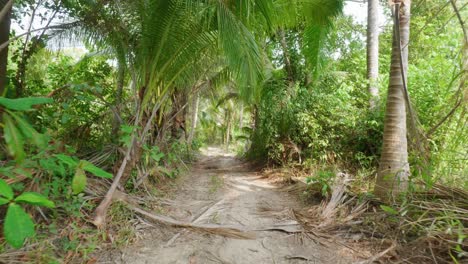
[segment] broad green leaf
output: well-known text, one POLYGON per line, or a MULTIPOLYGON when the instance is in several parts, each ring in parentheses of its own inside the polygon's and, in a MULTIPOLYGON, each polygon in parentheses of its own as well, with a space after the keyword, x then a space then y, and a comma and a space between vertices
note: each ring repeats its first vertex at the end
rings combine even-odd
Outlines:
POLYGON ((398 215, 398 211, 393 208, 389 206, 384 205, 380 205, 381 209, 386 212, 392 215, 398 215))
POLYGON ((74 176, 72 182, 72 189, 74 194, 78 194, 82 192, 85 189, 87 181, 86 175, 83 169, 81 168, 77 168, 74 176))
POLYGON ((50 208, 54 208, 55 204, 42 195, 38 193, 32 192, 25 192, 15 198, 15 202, 23 202, 34 205, 47 207, 50 208))
POLYGON ((0 197, 0 205, 2 205, 6 204, 10 202, 10 200, 0 197))
POLYGON ((89 172, 98 177, 107 178, 112 178, 113 176, 112 174, 105 171, 97 167, 88 161, 82 160, 83 165, 82 167, 84 170, 89 172))
POLYGON ((11 188, 5 180, 1 179, 0 180, 0 196, 2 196, 10 200, 13 199, 14 195, 12 188, 11 188))
POLYGON ((78 162, 73 159, 72 157, 62 154, 56 154, 55 156, 61 161, 69 165, 70 167, 74 167, 78 165, 78 162))
POLYGON ((13 117, 18 125, 18 127, 21 132, 24 136, 26 138, 32 141, 36 146, 40 148, 44 148, 47 147, 47 141, 45 136, 37 131, 23 118, 13 113, 10 113, 13 117))
POLYGON ((40 97, 31 97, 25 98, 11 99, 3 97, 0 97, 0 105, 10 110, 14 110, 21 111, 31 110, 34 105, 44 104, 48 103, 52 103, 54 101, 50 98, 40 97))
POLYGON ((26 238, 31 237, 35 235, 34 224, 31 218, 23 209, 19 204, 11 203, 8 208, 5 219, 4 224, 4 236, 6 240, 9 244, 15 248, 18 248, 22 247, 26 238))
POLYGON ((25 156, 26 156, 23 148, 24 146, 24 139, 22 135, 16 127, 11 118, 8 114, 4 113, 3 115, 4 127, 4 136, 9 154, 14 157, 17 162, 20 163, 24 160, 25 156))

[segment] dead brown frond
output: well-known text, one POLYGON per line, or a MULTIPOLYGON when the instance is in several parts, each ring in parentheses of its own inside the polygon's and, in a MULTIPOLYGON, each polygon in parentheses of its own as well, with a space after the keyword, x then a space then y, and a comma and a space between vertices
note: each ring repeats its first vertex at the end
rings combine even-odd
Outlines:
POLYGON ((187 228, 191 229, 195 231, 203 232, 218 235, 239 239, 255 239, 255 234, 245 231, 244 231, 237 227, 231 226, 226 226, 210 224, 197 224, 179 221, 166 216, 154 214, 146 211, 134 205, 127 204, 129 208, 139 214, 149 218, 149 219, 168 225, 176 227, 187 228))
MULTIPOLYGON (((429 189, 420 182, 416 184, 417 188, 426 190, 410 193, 407 201, 394 209, 396 213, 392 213, 382 210, 380 201, 369 197, 364 199, 351 191, 351 182, 347 174, 338 174, 331 186, 328 198, 322 199, 320 204, 293 211, 294 215, 288 217, 300 224, 303 229, 302 234, 307 234, 315 240, 322 242, 339 238, 345 239, 354 246, 362 245, 367 249, 372 248, 374 255, 365 257, 365 261, 360 263, 463 263, 468 260, 468 192, 462 189, 435 184, 429 189), (374 241, 369 244, 363 245, 364 241, 374 241)), ((299 179, 292 178, 294 183, 283 187, 282 190, 292 194, 302 194, 306 192, 315 192, 312 187, 299 179)), ((259 211, 270 214, 279 213, 286 215, 284 210, 273 212, 267 208, 259 207, 259 211)))

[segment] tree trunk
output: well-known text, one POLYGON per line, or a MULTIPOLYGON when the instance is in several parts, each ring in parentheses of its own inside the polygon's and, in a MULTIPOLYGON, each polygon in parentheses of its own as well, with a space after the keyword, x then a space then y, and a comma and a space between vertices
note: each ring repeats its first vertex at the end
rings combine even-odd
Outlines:
POLYGON ((185 126, 186 120, 185 121, 186 114, 187 94, 186 90, 176 89, 173 94, 172 99, 172 111, 170 114, 170 119, 172 119, 171 128, 171 135, 173 139, 181 139, 181 132, 186 132, 185 126))
POLYGON ((403 65, 403 72, 407 73, 410 17, 410 5, 409 1, 405 1, 406 4, 402 4, 399 11, 400 17, 399 25, 400 43, 398 43, 397 26, 395 22, 394 28, 392 48, 392 56, 390 70, 390 77, 385 116, 384 125, 383 146, 382 151, 375 189, 375 195, 386 201, 390 201, 398 196, 398 194, 406 191, 408 186, 409 169, 407 145, 406 110, 405 91, 404 83, 407 81, 403 79, 401 65, 403 65))
MULTIPOLYGON (((8 78, 7 77, 8 51, 8 46, 1 50, 0 51, 0 96, 4 95, 7 82, 8 78)), ((0 17, 0 45, 9 41, 9 37, 11 21, 11 7, 2 20, 0 17)), ((7 7, 9 0, 0 0, 0 11, 7 7)))
POLYGON ((285 67, 288 75, 288 80, 292 82, 294 82, 294 72, 292 66, 290 57, 289 53, 286 39, 284 30, 279 29, 281 30, 278 31, 279 41, 283 50, 283 54, 285 67))
POLYGON ((227 121, 226 128, 226 137, 225 139, 226 149, 229 150, 230 139, 231 135, 231 120, 230 115, 227 115, 227 118, 226 123, 227 121))
POLYGON ((192 107, 191 127, 188 139, 188 145, 191 146, 195 133, 195 132, 197 125, 198 120, 199 102, 199 92, 195 92, 197 93, 194 95, 192 107))
MULTIPOLYGON (((115 101, 115 105, 116 113, 114 113, 114 115, 112 123, 112 130, 111 135, 117 135, 120 129, 121 123, 122 121, 120 115, 122 107, 121 102, 122 104, 123 89, 125 82, 125 66, 123 63, 119 63, 118 67, 117 78, 117 91, 115 101)), ((115 142, 118 142, 118 137, 114 137, 111 139, 115 142)))
POLYGON ((239 130, 243 131, 242 130, 243 126, 244 110, 244 106, 242 102, 241 101, 239 108, 239 130))
POLYGON ((379 0, 368 0, 368 9, 367 32, 367 75, 369 83, 368 84, 368 89, 370 96, 370 108, 374 109, 379 99, 378 88, 378 78, 379 64, 378 60, 379 52, 379 43, 378 20, 378 12, 379 0))

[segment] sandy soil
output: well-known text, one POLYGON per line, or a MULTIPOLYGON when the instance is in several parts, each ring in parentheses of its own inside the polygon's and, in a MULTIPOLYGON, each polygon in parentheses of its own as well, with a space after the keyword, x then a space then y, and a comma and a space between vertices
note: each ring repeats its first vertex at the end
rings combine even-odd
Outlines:
POLYGON ((99 261, 99 263, 124 263, 199 264, 222 263, 242 264, 283 263, 352 263, 356 261, 348 249, 337 244, 325 247, 299 233, 293 234, 280 231, 261 231, 276 226, 286 226, 290 229, 300 229, 299 225, 286 217, 278 215, 262 213, 261 208, 268 207, 277 210, 301 207, 298 198, 281 190, 258 173, 248 170, 246 165, 232 155, 224 153, 219 149, 208 148, 189 174, 185 175, 172 203, 165 208, 165 213, 175 219, 203 224, 235 225, 255 233, 256 238, 249 240, 228 238, 216 235, 159 225, 146 229, 142 238, 137 243, 126 248, 119 255, 113 255, 109 261, 99 261))

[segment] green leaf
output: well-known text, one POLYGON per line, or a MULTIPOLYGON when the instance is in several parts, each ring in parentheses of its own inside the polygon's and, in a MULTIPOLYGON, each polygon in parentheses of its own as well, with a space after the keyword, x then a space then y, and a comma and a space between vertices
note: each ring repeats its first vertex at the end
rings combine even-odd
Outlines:
POLYGON ((23 118, 13 113, 10 113, 16 121, 18 125, 19 129, 24 136, 26 138, 30 140, 38 147, 42 149, 47 147, 47 141, 45 136, 37 131, 23 118))
POLYGON ((51 103, 54 101, 50 98, 40 97, 29 97, 25 98, 11 99, 3 97, 0 97, 0 105, 10 110, 14 110, 21 111, 31 110, 33 105, 37 105, 42 104, 51 103))
POLYGON ((12 188, 11 188, 5 180, 1 179, 0 180, 0 195, 10 200, 13 199, 14 195, 12 188))
POLYGON ((31 237, 35 235, 34 224, 30 216, 22 209, 20 205, 13 203, 11 203, 8 208, 5 219, 4 224, 4 236, 6 240, 9 244, 15 248, 19 248, 22 247, 26 238, 31 237))
POLYGON ((29 171, 23 168, 17 168, 13 169, 14 173, 18 175, 24 176, 30 178, 34 177, 33 176, 31 172, 32 171, 29 171))
POLYGON ((84 170, 89 172, 98 177, 107 178, 112 178, 113 176, 112 174, 105 171, 97 167, 88 161, 82 160, 83 165, 82 167, 84 170))
POLYGON ((10 202, 10 200, 3 198, 0 197, 0 205, 2 205, 6 204, 10 202))
POLYGON ((380 205, 381 209, 386 212, 392 215, 398 215, 398 211, 393 208, 389 206, 384 205, 380 205))
POLYGON ((0 175, 7 176, 5 177, 11 178, 15 178, 16 176, 15 177, 13 166, 6 166, 4 167, 0 167, 0 175))
POLYGON ((83 169, 81 168, 77 168, 74 176, 72 182, 72 189, 74 194, 78 194, 85 190, 87 180, 86 175, 83 169))
POLYGON ((25 192, 15 198, 15 202, 23 202, 34 205, 47 207, 50 208, 54 208, 55 204, 42 195, 38 193, 32 192, 25 192))
POLYGON ((17 162, 20 163, 24 160, 25 156, 26 156, 23 148, 24 144, 24 140, 22 135, 19 131, 14 124, 12 119, 8 114, 4 113, 3 115, 4 127, 4 136, 8 151, 10 155, 14 157, 17 162))
POLYGON ((74 167, 78 165, 78 162, 73 159, 72 157, 62 154, 56 154, 55 156, 61 161, 69 165, 70 167, 74 167))
POLYGON ((153 160, 157 162, 158 162, 164 157, 164 153, 160 152, 162 153, 155 154, 157 153, 151 153, 150 155, 153 160))

